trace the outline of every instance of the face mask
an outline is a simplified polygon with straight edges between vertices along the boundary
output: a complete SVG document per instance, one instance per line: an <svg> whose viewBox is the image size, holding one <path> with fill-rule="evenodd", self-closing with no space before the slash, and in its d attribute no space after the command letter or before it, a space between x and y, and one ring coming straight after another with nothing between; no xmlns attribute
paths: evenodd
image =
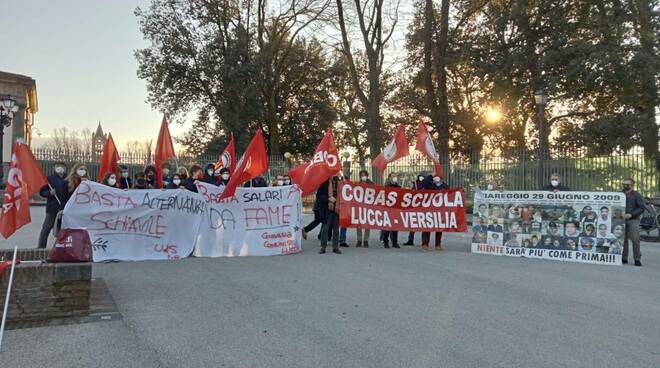
<svg viewBox="0 0 660 368"><path fill-rule="evenodd" d="M127 178L129 177L129 173L127 172L122 172L121 175L123 178Z"/></svg>
<svg viewBox="0 0 660 368"><path fill-rule="evenodd" d="M229 174L222 174L222 179L224 180L228 180L230 176Z"/></svg>
<svg viewBox="0 0 660 368"><path fill-rule="evenodd" d="M623 191L629 191L631 189L631 185L628 185L624 184L623 187Z"/></svg>
<svg viewBox="0 0 660 368"><path fill-rule="evenodd" d="M140 186L145 186L146 184L146 183L145 179L141 178L137 180L137 185Z"/></svg>
<svg viewBox="0 0 660 368"><path fill-rule="evenodd" d="M285 181L284 179L284 184L286 185L290 185L291 183L292 182L288 179L286 179Z"/></svg>
<svg viewBox="0 0 660 368"><path fill-rule="evenodd" d="M419 182L424 181L424 176L419 176L418 179Z"/></svg>
<svg viewBox="0 0 660 368"><path fill-rule="evenodd" d="M64 167L59 166L55 168L55 172L58 174L62 175L63 174L65 170Z"/></svg>
<svg viewBox="0 0 660 368"><path fill-rule="evenodd" d="M551 180L551 184L553 187L557 187L559 185L559 181L557 180Z"/></svg>
<svg viewBox="0 0 660 368"><path fill-rule="evenodd" d="M398 181L398 177L392 177L391 180L392 183L397 183Z"/></svg>
<svg viewBox="0 0 660 368"><path fill-rule="evenodd" d="M82 169L80 169L76 171L77 175L81 177L84 177L86 174L86 170Z"/></svg>
<svg viewBox="0 0 660 368"><path fill-rule="evenodd" d="M368 177L366 176L361 176L360 179L362 181L367 181L368 179Z"/></svg>
<svg viewBox="0 0 660 368"><path fill-rule="evenodd" d="M438 177L434 177L433 180L434 183L439 184L441 181L442 180Z"/></svg>
<svg viewBox="0 0 660 368"><path fill-rule="evenodd" d="M108 183L110 186L114 186L116 183L116 178L112 178L112 177L108 179Z"/></svg>
<svg viewBox="0 0 660 368"><path fill-rule="evenodd" d="M212 176L214 172L214 170L207 170L207 174L210 176Z"/></svg>
<svg viewBox="0 0 660 368"><path fill-rule="evenodd" d="M277 180L276 182L277 186L282 186L284 184L283 180Z"/></svg>
<svg viewBox="0 0 660 368"><path fill-rule="evenodd" d="M200 171L199 171L196 176L197 179L202 179L203 177L203 173Z"/></svg>
<svg viewBox="0 0 660 368"><path fill-rule="evenodd" d="M178 179L174 179L173 182L173 184L178 185L176 186L180 185L181 181L181 180Z"/></svg>
<svg viewBox="0 0 660 368"><path fill-rule="evenodd" d="M164 175L169 175L170 171L170 170L166 168L162 170Z"/></svg>
<svg viewBox="0 0 660 368"><path fill-rule="evenodd" d="M494 189L494 186L492 184L488 184L487 186L487 190L489 190L489 191Z"/></svg>

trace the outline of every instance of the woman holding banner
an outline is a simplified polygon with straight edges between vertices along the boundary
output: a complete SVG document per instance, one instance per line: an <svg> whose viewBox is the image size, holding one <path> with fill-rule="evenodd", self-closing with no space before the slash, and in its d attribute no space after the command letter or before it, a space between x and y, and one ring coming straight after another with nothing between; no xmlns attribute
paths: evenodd
<svg viewBox="0 0 660 368"><path fill-rule="evenodd" d="M364 229L358 228L356 229L357 237L357 242L356 247L360 247L364 246L364 248L368 248L369 246L368 242L370 234L370 229L366 228ZM365 170L361 170L359 173L361 183L374 184L369 178L369 173Z"/></svg>
<svg viewBox="0 0 660 368"><path fill-rule="evenodd" d="M441 177L436 174L436 175L426 177L422 184L423 188L427 190L433 190L437 191L442 190L449 189L449 186L445 183ZM430 232L422 232L422 251L425 252L429 250L429 245L431 234ZM442 232L435 232L435 247L436 251L441 251L443 250L441 242L442 242Z"/></svg>
<svg viewBox="0 0 660 368"><path fill-rule="evenodd" d="M391 240L392 248L401 248L398 244L398 231L383 231L383 245L385 249L390 248L389 244ZM398 177L396 173L393 172L389 174L385 187L389 187L402 188L398 182Z"/></svg>
<svg viewBox="0 0 660 368"><path fill-rule="evenodd" d="M321 230L321 247L320 254L325 254L330 231L332 235L332 241L333 253L338 254L342 253L339 249L339 213L337 197L338 192L339 176L335 175L332 179L321 185L327 185L328 191L327 207L324 209L325 215L325 221Z"/></svg>

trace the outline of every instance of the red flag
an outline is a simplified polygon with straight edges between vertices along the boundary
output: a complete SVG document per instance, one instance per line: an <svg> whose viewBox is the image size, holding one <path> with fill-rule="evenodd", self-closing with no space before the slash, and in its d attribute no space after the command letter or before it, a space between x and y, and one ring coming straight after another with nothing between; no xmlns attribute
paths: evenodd
<svg viewBox="0 0 660 368"><path fill-rule="evenodd" d="M7 185L5 189L2 211L0 214L0 232L6 239L10 236L17 230L24 225L31 222L28 197L39 191L41 187L48 183L46 178L28 146L18 140L12 147L12 160L10 169L7 175Z"/></svg>
<svg viewBox="0 0 660 368"><path fill-rule="evenodd" d="M167 116L168 115L164 114L159 132L155 155L156 177L156 184L157 188L163 188L163 182L162 163L176 156L175 153L168 125Z"/></svg>
<svg viewBox="0 0 660 368"><path fill-rule="evenodd" d="M236 168L228 183L219 199L221 200L233 196L237 187L242 183L263 174L268 169L269 165L264 142L262 130L259 129L249 144L245 152L236 165Z"/></svg>
<svg viewBox="0 0 660 368"><path fill-rule="evenodd" d="M416 149L422 153L430 159L434 164L435 170L435 174L440 177L444 177L443 171L440 163L439 156L435 148L431 135L430 135L426 126L423 121L420 120L419 124L416 131Z"/></svg>
<svg viewBox="0 0 660 368"><path fill-rule="evenodd" d="M230 170L230 174L232 174L236 167L236 162L233 133L231 133L231 138L229 144L225 148L220 156L218 161L215 165L215 169L216 171L222 168L227 168Z"/></svg>
<svg viewBox="0 0 660 368"><path fill-rule="evenodd" d="M397 160L402 157L409 155L409 148L404 125L400 124L391 142L386 146L381 154L377 156L375 160L372 162L372 166L378 168L383 174L388 164Z"/></svg>
<svg viewBox="0 0 660 368"><path fill-rule="evenodd" d="M108 137L105 144L97 181L101 183L106 173L110 172L114 173L119 178L119 167L120 157L113 139L110 133Z"/></svg>
<svg viewBox="0 0 660 368"><path fill-rule="evenodd" d="M314 157L308 162L298 166L289 171L292 182L299 185L302 191L303 196L310 194L318 188L321 184L329 179L333 175L341 170L341 165L338 152L331 129L329 129L315 151Z"/></svg>

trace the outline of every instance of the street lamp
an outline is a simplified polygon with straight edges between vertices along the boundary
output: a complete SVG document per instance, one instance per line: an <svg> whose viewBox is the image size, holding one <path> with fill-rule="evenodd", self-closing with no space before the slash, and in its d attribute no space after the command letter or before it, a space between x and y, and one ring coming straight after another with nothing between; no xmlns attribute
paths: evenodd
<svg viewBox="0 0 660 368"><path fill-rule="evenodd" d="M545 107L547 103L548 97L544 90L541 88L535 92L534 97L538 112L539 137L538 154L538 158L539 162L538 167L538 182L539 186L542 186L545 179L545 157L547 150L547 143L545 131L545 119L544 117Z"/></svg>
<svg viewBox="0 0 660 368"><path fill-rule="evenodd" d="M344 171L343 176L344 174L344 177L350 180L351 164L350 160L349 162L350 154L349 152L345 152L341 155L344 159L343 167Z"/></svg>
<svg viewBox="0 0 660 368"><path fill-rule="evenodd" d="M14 113L18 112L19 107L16 103L15 99L8 95L0 101L0 166L0 188L4 190L4 183L3 179L4 173L4 159L3 155L4 129L7 127L11 126L14 114Z"/></svg>
<svg viewBox="0 0 660 368"><path fill-rule="evenodd" d="M288 151L284 153L284 157L287 164L289 171L291 168L291 158L292 154Z"/></svg>

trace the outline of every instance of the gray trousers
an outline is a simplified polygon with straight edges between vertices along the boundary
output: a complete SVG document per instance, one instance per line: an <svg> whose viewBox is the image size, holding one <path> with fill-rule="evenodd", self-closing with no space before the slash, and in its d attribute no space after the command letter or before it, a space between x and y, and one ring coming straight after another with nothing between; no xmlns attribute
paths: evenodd
<svg viewBox="0 0 660 368"><path fill-rule="evenodd" d="M46 248L48 240L49 235L55 223L58 214L46 213L46 215L42 227L39 237L38 248Z"/></svg>
<svg viewBox="0 0 660 368"><path fill-rule="evenodd" d="M368 242L370 234L370 229L357 228L356 230L357 234L357 241L362 242Z"/></svg>
<svg viewBox="0 0 660 368"><path fill-rule="evenodd" d="M639 230L639 226L640 222L639 219L630 219L626 221L626 226L624 243L622 256L623 260L627 260L629 251L629 240L632 241L633 249L633 256L636 261L641 259L640 239Z"/></svg>
<svg viewBox="0 0 660 368"><path fill-rule="evenodd" d="M333 249L338 249L339 239L339 216L337 212L332 211L328 211L326 215L326 221L323 225L321 232L321 246L324 250L327 246L329 231L332 231L332 245Z"/></svg>

